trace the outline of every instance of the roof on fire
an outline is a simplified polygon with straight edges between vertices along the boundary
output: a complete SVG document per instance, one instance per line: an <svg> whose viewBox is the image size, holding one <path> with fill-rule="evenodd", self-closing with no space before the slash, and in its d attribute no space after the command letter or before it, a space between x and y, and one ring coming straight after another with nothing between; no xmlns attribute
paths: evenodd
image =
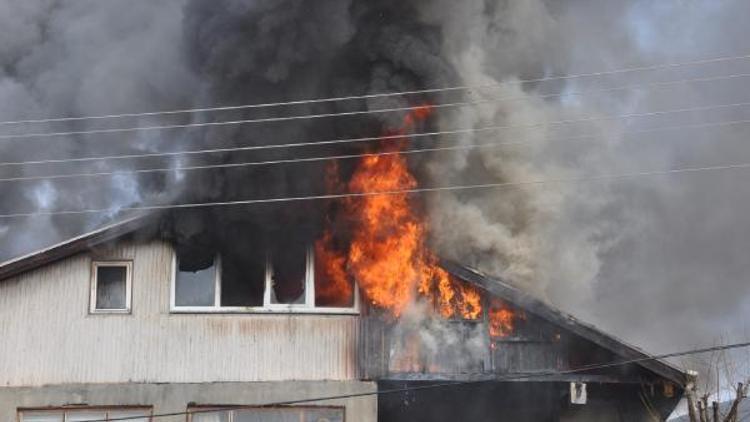
<svg viewBox="0 0 750 422"><path fill-rule="evenodd" d="M532 313L620 356L625 360L639 360L637 364L680 385L684 385L686 381L686 374L677 368L661 360L649 359L650 355L608 334L565 313L498 278L484 274L477 270L455 263L445 261L441 265L455 276ZM0 263L0 281L85 251L97 245L125 236L145 227L155 219L153 214L141 214L132 216L92 231L25 255Z"/></svg>
<svg viewBox="0 0 750 422"><path fill-rule="evenodd" d="M487 275L475 269L451 262L443 262L442 266L453 275L511 303L539 317L565 329L606 349L621 357L626 361L636 360L638 365L647 369L680 385L684 386L687 378L684 372L664 361L655 359L649 359L651 356L636 347L598 329L592 325L585 323L545 302L495 277Z"/></svg>

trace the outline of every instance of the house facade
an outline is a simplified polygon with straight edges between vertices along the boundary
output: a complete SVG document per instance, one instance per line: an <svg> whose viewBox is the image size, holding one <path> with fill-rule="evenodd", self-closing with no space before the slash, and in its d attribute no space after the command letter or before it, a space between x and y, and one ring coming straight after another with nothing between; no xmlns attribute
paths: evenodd
<svg viewBox="0 0 750 422"><path fill-rule="evenodd" d="M247 290L232 282L233 272L220 255L195 257L153 234L143 235L144 220L130 219L0 265L0 422L107 420L128 417L146 421L151 415L177 413L159 421L347 421L452 420L476 412L475 420L604 420L625 415L631 421L669 414L682 394L683 374L665 363L650 361L605 371L565 372L586 365L647 355L563 314L509 286L470 269L445 263L454 276L482 291L487 306L481 317L445 323L459 336L471 336L471 341L445 343L428 350L424 339L368 306L355 287L348 300L328 301L315 275L313 254L307 248L296 252L297 261L280 263L268 258L257 262L254 288ZM515 327L492 327L493 302L516 314ZM407 388L445 382L483 381L449 391L438 389L409 393ZM304 403L298 401L343 396ZM293 406L265 406L295 402ZM211 414L211 408L228 409ZM201 411L190 416L180 413Z"/></svg>

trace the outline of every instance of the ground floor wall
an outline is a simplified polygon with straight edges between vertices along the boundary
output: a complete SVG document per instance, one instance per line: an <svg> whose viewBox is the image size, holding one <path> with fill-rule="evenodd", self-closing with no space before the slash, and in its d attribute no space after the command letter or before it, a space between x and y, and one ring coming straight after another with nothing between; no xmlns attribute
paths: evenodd
<svg viewBox="0 0 750 422"><path fill-rule="evenodd" d="M659 391L645 391L640 384L620 384L588 383L586 404L572 404L570 397L570 384L559 382L484 382L380 395L378 403L379 422L451 422L460 421L483 422L521 421L566 422L592 422L597 421L630 422L662 420L673 410L679 400L679 390L670 398L663 397ZM381 381L378 388L382 391L428 385L424 382Z"/></svg>
<svg viewBox="0 0 750 422"><path fill-rule="evenodd" d="M203 405L258 405L284 401L371 392L378 390L374 382L348 381L284 381L280 382L219 383L109 384L78 384L35 387L0 387L0 422L16 422L18 408L38 408L82 405L93 406L152 406L154 414L163 413L184 412L188 406ZM321 401L310 404L321 406L344 406L346 422L377 422L377 396L371 395L353 398ZM158 422L185 422L186 416L159 417Z"/></svg>

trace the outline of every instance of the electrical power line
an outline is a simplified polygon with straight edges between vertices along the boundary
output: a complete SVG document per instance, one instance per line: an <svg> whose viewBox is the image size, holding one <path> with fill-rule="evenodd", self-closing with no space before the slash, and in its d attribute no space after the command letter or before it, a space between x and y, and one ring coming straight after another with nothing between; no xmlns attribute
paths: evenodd
<svg viewBox="0 0 750 422"><path fill-rule="evenodd" d="M750 162L732 164L698 167L688 167L660 170L582 177L545 179L510 182L499 182L478 184L442 186L384 191L358 192L334 194L325 194L306 196L282 197L197 203L163 204L108 208L99 208L72 210L24 212L18 213L0 214L1 219L9 218L66 215L74 215L139 211L152 211L170 209L203 208L207 207L280 203L286 203L317 200L323 200L404 194L408 195L449 191L460 191L554 184L579 183L598 181L625 179L640 177L679 174L696 173L706 171L712 171L742 169L750 169Z"/></svg>
<svg viewBox="0 0 750 422"><path fill-rule="evenodd" d="M621 115L602 116L519 125L501 125L440 131L355 138L344 138L328 140L307 142L296 142L280 144L268 144L247 146L181 151L162 152L62 159L54 159L11 162L0 162L0 166L10 166L48 164L56 164L102 160L151 158L175 156L287 148L291 148L390 140L427 137L441 135L452 135L512 129L532 128L595 121L637 118L679 113L748 106L750 102L745 103L726 104L667 110L662 110L644 113L633 113ZM134 173L163 172L168 171L234 167L246 165L259 165L254 162L174 168L132 170L123 171L36 176L25 176L1 179L0 182L32 180L55 179ZM644 133L683 128L694 128L743 124L750 120L737 120L731 121L686 125L678 125L634 131L629 133ZM266 162L270 164L286 163L297 161L317 161L309 159L289 159ZM329 159L340 158L332 155Z"/></svg>
<svg viewBox="0 0 750 422"><path fill-rule="evenodd" d="M485 89L502 86L506 84L535 83L557 80L565 80L589 77L603 76L624 73L666 69L748 59L750 55L739 55L710 58L684 62L668 63L645 66L628 67L606 71L591 72L568 75L555 75L539 78L525 79L478 85L467 85L406 91L344 96L275 102L211 107L179 109L163 111L142 112L69 117L44 118L9 121L1 121L0 126L5 125L36 123L44 123L134 117L139 117L233 110L276 107L283 106L377 98L456 91L467 91Z"/></svg>
<svg viewBox="0 0 750 422"><path fill-rule="evenodd" d="M398 388L368 392L334 395L251 405L236 405L229 407L217 407L209 409L192 410L180 412L162 413L148 416L154 418L192 415L234 410L287 406L323 401L347 399L370 396L378 396L401 393L471 385L477 385L487 383L550 377L555 376L576 374L594 370L603 369L684 356L750 347L750 342L741 342L703 348L643 357L598 364L587 365L573 369L548 371L528 374L520 374L502 375L492 379L446 382ZM87 420L82 422L103 422L142 419L142 415L118 418Z"/></svg>
<svg viewBox="0 0 750 422"><path fill-rule="evenodd" d="M486 105L511 100L526 99L531 97L508 97L492 99L455 102L430 105L424 105L341 112L335 112L259 118L177 124L127 127L55 132L43 132L0 135L0 140L26 139L86 135L99 135L145 131L200 128L250 124L280 122L337 117L346 117L375 114L384 114L398 112L411 111L417 109L434 109L457 108L478 105ZM750 74L736 74L732 75L672 81L657 82L649 84L633 85L626 87L617 87L578 92L540 95L532 98L538 98L583 95L589 93L614 91L619 90L671 85L681 83L713 81L717 80L750 76Z"/></svg>
<svg viewBox="0 0 750 422"><path fill-rule="evenodd" d="M143 169L61 174L0 178L0 183L19 182L27 182L43 180L54 180L97 177L132 175L218 169L225 169L284 164L305 163L371 157L399 155L412 155L435 152L450 152L521 145L535 142L526 140L488 142L476 144L457 145L442 147L419 148L393 151L319 156L256 161L174 167L151 168ZM750 119L743 120L687 125L678 125L625 132L621 135L643 134L677 129L735 125L750 123ZM599 138L599 135L584 135L575 137L557 138L547 138L541 139L551 143L565 142ZM415 134L410 137L426 134Z"/></svg>
<svg viewBox="0 0 750 422"><path fill-rule="evenodd" d="M148 153L98 156L56 159L4 162L0 162L0 167L7 166L21 166L43 164L57 164L94 161L103 161L125 159L153 158L179 156L248 151L261 149L278 148L288 148L327 145L334 143L351 143L371 141L379 141L395 139L427 137L441 135L453 135L497 130L506 127L492 126L484 126L486 127L415 133L402 135L386 135L377 137L347 138L322 141L302 142L273 145L258 145L207 149ZM750 123L750 120L732 120L720 122L665 126L656 128L625 132L624 134L632 134L688 128L700 128L718 126L726 126Z"/></svg>
<svg viewBox="0 0 750 422"><path fill-rule="evenodd" d="M144 158L190 154L205 154L256 149L262 148L264 146L253 146L249 147L225 148L208 149L193 151L182 151L154 153L115 155L92 157L84 157L64 159L49 159L12 162L0 162L0 166L8 166L29 165L48 164L68 162L80 162L102 160ZM633 85L579 92L543 95L533 98L544 98L558 96L567 96L584 95L590 93L659 86L663 86L682 83L714 81L720 79L738 78L750 76L746 73L716 77L689 79L673 81L660 82L652 84ZM429 136L443 134L463 133L484 130L485 129L472 129L432 132L423 136ZM268 146L269 148L307 146L316 145L316 142L297 142L297 143ZM367 137L365 138L351 138L352 142L359 140L365 141L381 139L389 137ZM528 97L509 97L496 100L524 99ZM389 138L399 138L398 134ZM499 127L490 127L486 129L496 129ZM331 143L323 140L322 143Z"/></svg>

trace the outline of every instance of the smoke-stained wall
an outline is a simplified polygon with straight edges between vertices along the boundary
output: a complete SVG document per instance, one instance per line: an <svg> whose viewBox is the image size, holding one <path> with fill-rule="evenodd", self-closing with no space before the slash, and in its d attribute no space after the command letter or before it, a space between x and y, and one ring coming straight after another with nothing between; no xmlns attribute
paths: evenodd
<svg viewBox="0 0 750 422"><path fill-rule="evenodd" d="M575 95L592 89L743 72L743 62L652 72L526 82L520 80L744 53L748 37L741 20L750 6L739 0L666 3L579 0L557 1L254 1L73 2L10 0L0 6L0 120L157 110L363 94L459 85L498 85L472 92L384 98L216 113L3 127L3 134L214 121L296 114L341 112L405 106L425 102L505 100L437 112L424 129L448 130L499 125L513 128L414 141L414 146L517 143L411 157L409 161L423 186L578 178L682 166L715 165L748 158L742 127L630 135L637 129L744 118L737 109L623 120L607 116L743 101L743 79L665 87L658 90L622 90ZM424 196L433 246L440 254L503 276L656 351L712 339L717 325L737 334L743 328L725 317L743 311L749 292L743 276L749 268L741 255L750 237L740 209L748 204L741 173L723 173L596 182L537 184ZM325 163L312 163L132 176L2 184L1 213L306 195L325 192ZM268 124L2 141L0 152L5 161L272 144L376 135L397 122L398 114L376 114L363 118L310 119ZM187 211L175 216L167 230L177 241L214 243L227 237L240 253L282 237L309 238L318 234L325 207L307 203ZM2 176L221 163L361 152L373 144L361 144L221 154L198 160L188 157L46 166L3 166ZM108 215L38 217L3 221L0 230L7 258L96 226L116 216ZM353 161L342 161L340 170L345 180ZM581 119L577 124L538 124Z"/></svg>

